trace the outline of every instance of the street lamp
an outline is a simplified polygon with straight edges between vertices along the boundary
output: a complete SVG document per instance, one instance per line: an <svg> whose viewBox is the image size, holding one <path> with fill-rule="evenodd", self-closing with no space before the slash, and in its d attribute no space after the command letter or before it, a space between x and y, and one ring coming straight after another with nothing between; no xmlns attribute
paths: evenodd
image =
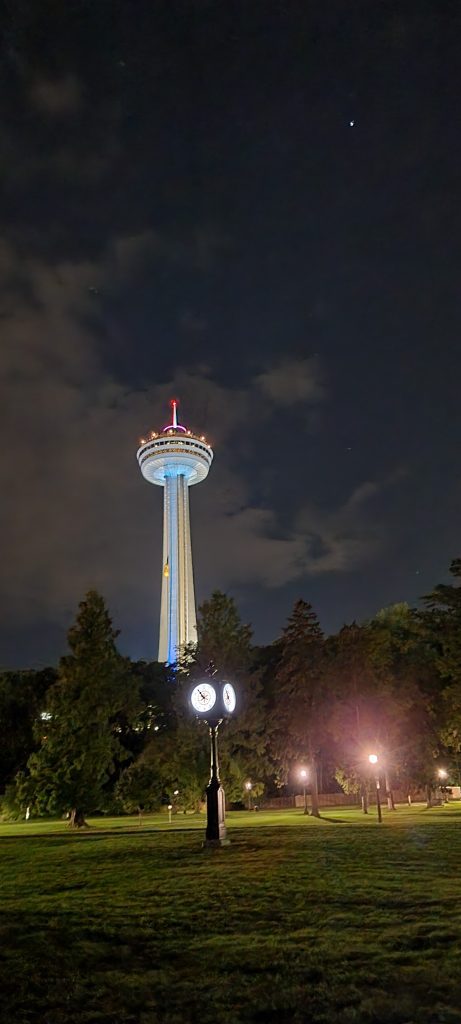
<svg viewBox="0 0 461 1024"><path fill-rule="evenodd" d="M437 774L440 781L440 787L442 795L442 805L445 801L445 790L444 781L447 778L448 774L446 770L440 767Z"/></svg>
<svg viewBox="0 0 461 1024"><path fill-rule="evenodd" d="M229 717L234 711L236 704L236 697L234 688L229 682L223 682L211 681L214 671L210 678L194 686L190 695L190 701L193 709L198 717L206 721L209 727L211 755L211 769L209 783L206 790L207 818L206 835L204 845L211 846L226 845L230 842L226 837L225 812L225 800L224 791L220 783L218 759L218 744L217 739L219 726L225 717Z"/></svg>
<svg viewBox="0 0 461 1024"><path fill-rule="evenodd" d="M306 769L302 768L299 773L299 775L303 783L304 810L303 812L306 816L308 813L307 799L306 792L306 783L308 774Z"/></svg>
<svg viewBox="0 0 461 1024"><path fill-rule="evenodd" d="M379 768L376 768L376 775L375 779L376 785L376 796L377 808L378 820L380 824L382 821L382 816L380 794L380 789ZM378 755L371 753L368 758L369 761L372 766L378 766Z"/></svg>
<svg viewBox="0 0 461 1024"><path fill-rule="evenodd" d="M250 780L248 780L245 784L245 788L248 794L248 810L251 810L251 796L252 784Z"/></svg>

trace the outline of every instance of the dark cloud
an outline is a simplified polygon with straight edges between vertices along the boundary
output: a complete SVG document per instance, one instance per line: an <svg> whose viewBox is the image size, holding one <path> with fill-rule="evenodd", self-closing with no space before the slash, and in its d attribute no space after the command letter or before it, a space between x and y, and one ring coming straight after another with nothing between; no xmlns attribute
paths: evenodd
<svg viewBox="0 0 461 1024"><path fill-rule="evenodd" d="M20 621L25 629L38 615L62 625L88 587L97 586L117 608L125 627L140 616L140 607L156 605L161 538L161 493L141 480L135 459L137 437L147 428L162 426L171 394L183 396L182 417L195 429L202 429L205 420L215 428L211 440L216 446L216 458L205 486L193 489L191 501L197 576L202 588L254 585L273 588L312 573L349 570L371 552L377 537L366 537L357 525L357 507L364 523L363 505L379 485L366 483L341 507L326 516L312 508L292 518L291 527L282 529L275 506L257 507L252 503L256 480L239 471L231 454L243 436L251 450L254 416L270 424L273 409L294 400L306 408L326 397L317 360L288 360L251 377L243 388L229 388L216 381L206 369L178 369L171 380L150 384L146 390L128 389L102 368L91 296L96 285L104 289L109 267L87 263L51 265L20 261L10 248L3 246L2 261L6 277L28 286L10 297L3 318L0 364L0 404L3 412L2 533L5 549L1 588L3 621ZM139 259L139 244L127 238L116 245L121 265L131 273L134 250Z"/></svg>
<svg viewBox="0 0 461 1024"><path fill-rule="evenodd" d="M275 403L284 406L289 406L299 402L315 403L323 400L325 394L319 362L317 356L306 358L287 358L276 366L257 376L257 383L262 393Z"/></svg>
<svg viewBox="0 0 461 1024"><path fill-rule="evenodd" d="M50 117L62 117L79 111L83 103L82 85L75 76L68 74L59 79L36 78L29 91L31 103L39 112Z"/></svg>
<svg viewBox="0 0 461 1024"><path fill-rule="evenodd" d="M145 230L139 233L115 238L109 245L109 255L113 260L113 270L123 278L131 280L143 268L147 265L161 262L162 268L177 269L183 267L205 274L218 262L222 250L231 245L229 237L207 226L195 226L191 229L179 231L174 235L151 229Z"/></svg>

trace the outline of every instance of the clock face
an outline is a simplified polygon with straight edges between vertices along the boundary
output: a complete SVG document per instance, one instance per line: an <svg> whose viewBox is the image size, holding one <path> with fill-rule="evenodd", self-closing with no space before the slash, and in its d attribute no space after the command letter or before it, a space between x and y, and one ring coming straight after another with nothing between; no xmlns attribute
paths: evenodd
<svg viewBox="0 0 461 1024"><path fill-rule="evenodd" d="M225 708L228 713L232 713L234 711L236 704L236 698L235 691L233 687L230 683L225 683L223 687L223 701Z"/></svg>
<svg viewBox="0 0 461 1024"><path fill-rule="evenodd" d="M204 682L196 686L193 690L190 697L191 703L195 711L199 713L207 713L212 709L216 701L216 692L214 688L210 683Z"/></svg>

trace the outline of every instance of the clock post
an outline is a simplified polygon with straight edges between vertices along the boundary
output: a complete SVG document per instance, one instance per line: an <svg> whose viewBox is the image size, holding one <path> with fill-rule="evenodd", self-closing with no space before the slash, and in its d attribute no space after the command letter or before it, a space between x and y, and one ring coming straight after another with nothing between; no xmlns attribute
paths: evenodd
<svg viewBox="0 0 461 1024"><path fill-rule="evenodd" d="M225 796L219 775L218 752L218 729L222 719L214 722L208 721L209 727L211 754L211 765L210 780L206 789L207 819L205 845L222 845L230 843L226 836L225 813Z"/></svg>
<svg viewBox="0 0 461 1024"><path fill-rule="evenodd" d="M203 718L209 726L211 761L210 779L206 790L207 820L204 846L220 846L229 844L226 834L225 815L225 797L219 774L218 751L218 729L224 718L230 715L234 710L236 702L234 687L229 682L212 682L208 680L195 686L190 696L192 706L198 717Z"/></svg>

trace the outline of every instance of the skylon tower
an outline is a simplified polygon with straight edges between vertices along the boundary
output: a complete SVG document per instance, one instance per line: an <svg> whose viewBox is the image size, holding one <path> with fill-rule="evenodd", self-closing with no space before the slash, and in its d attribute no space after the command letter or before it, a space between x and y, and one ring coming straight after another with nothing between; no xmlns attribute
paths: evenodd
<svg viewBox="0 0 461 1024"><path fill-rule="evenodd" d="M189 514L189 487L204 480L208 474L214 452L203 436L198 436L177 422L177 400L172 400L172 422L159 434L152 432L147 439L142 439L136 456L142 473L146 480L164 488L163 547L163 571L162 580L159 649L158 658L161 662L175 663L182 648L187 644L196 642L197 635L194 585Z"/></svg>

